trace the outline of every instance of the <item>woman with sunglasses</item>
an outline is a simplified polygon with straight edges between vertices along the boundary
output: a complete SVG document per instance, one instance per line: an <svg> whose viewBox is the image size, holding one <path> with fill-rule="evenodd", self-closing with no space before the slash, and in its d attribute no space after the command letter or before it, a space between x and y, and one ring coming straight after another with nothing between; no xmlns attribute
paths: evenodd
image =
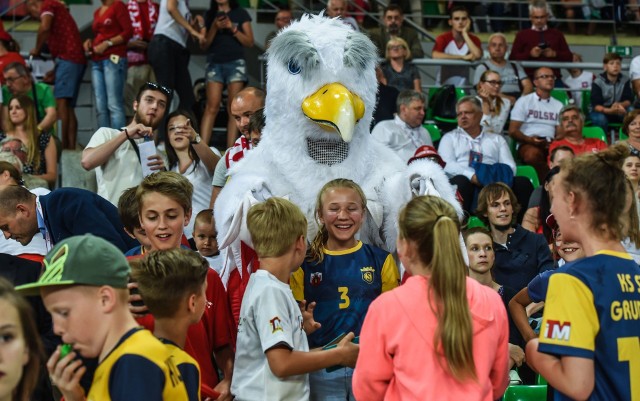
<svg viewBox="0 0 640 401"><path fill-rule="evenodd" d="M507 121L511 107L511 102L508 98L500 96L500 92L502 85L500 74L491 70L486 70L481 76L480 80L477 85L477 98L482 101L483 116L481 122L484 132L489 132L497 134L503 134L506 121Z"/></svg>
<svg viewBox="0 0 640 401"><path fill-rule="evenodd" d="M408 90L414 90L421 93L421 81L419 72L416 66L410 61L411 57L411 52L406 41L399 37L394 37L387 42L385 57L387 59L380 65L384 78L382 82L386 85L394 87L399 91Z"/></svg>

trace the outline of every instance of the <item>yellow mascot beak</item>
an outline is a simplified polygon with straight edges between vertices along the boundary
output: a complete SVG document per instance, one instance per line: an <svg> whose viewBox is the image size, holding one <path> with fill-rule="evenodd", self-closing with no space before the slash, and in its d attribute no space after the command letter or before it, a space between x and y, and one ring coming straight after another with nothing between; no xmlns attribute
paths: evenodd
<svg viewBox="0 0 640 401"><path fill-rule="evenodd" d="M302 104L302 110L305 116L328 130L335 129L340 135L345 142L350 142L353 136L355 125L363 116L365 108L362 100L342 85L338 83L331 83L322 87L316 92L305 99Z"/></svg>

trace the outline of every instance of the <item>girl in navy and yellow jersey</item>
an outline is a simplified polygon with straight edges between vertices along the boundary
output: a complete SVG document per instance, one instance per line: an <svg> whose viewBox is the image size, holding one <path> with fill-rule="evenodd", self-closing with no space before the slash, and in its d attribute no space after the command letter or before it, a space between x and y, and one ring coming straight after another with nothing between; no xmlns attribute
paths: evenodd
<svg viewBox="0 0 640 401"><path fill-rule="evenodd" d="M337 336L343 333L353 332L358 336L370 303L383 292L395 288L398 284L398 269L392 256L384 250L357 240L356 236L364 220L366 212L366 198L361 188L350 179L335 179L324 185L317 197L316 215L320 225L318 232L310 247L308 256L301 267L291 277L291 287L297 301L306 300L310 305L315 302L314 317L322 326L308 337L310 348L322 347L329 343ZM354 400L351 388L352 368L340 368L335 370L320 371L310 374L311 399Z"/></svg>
<svg viewBox="0 0 640 401"><path fill-rule="evenodd" d="M527 343L526 356L527 362L540 372L556 390L555 400L581 399L596 400L640 400L640 284L640 268L620 244L626 226L622 223L632 204L632 199L627 194L625 178L620 166L630 151L624 143L595 154L586 154L563 162L554 190L552 211L566 241L580 242L587 257L567 264L550 277L539 341L535 339Z"/></svg>

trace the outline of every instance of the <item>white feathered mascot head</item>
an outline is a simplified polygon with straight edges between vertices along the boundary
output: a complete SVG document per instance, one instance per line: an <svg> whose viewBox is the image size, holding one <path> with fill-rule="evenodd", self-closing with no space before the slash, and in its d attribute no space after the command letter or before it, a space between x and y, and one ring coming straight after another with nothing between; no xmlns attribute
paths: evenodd
<svg viewBox="0 0 640 401"><path fill-rule="evenodd" d="M338 19L306 15L280 32L272 41L268 51L267 92L265 111L265 126L260 144L229 170L231 178L216 201L215 214L221 246L230 243L233 221L238 222L238 205L245 204L243 215L247 208L246 199L260 200L272 196L287 197L299 206L309 221L308 237L312 239L317 230L315 211L316 196L325 183L336 178L346 178L358 183L366 194L369 214L360 232L362 241L395 250L396 222L399 209L416 194L435 194L444 198L462 213L454 192L441 168L434 163L425 160L412 163L409 167L392 151L371 137L369 129L376 100L377 84L375 73L378 50L366 35L354 31Z"/></svg>

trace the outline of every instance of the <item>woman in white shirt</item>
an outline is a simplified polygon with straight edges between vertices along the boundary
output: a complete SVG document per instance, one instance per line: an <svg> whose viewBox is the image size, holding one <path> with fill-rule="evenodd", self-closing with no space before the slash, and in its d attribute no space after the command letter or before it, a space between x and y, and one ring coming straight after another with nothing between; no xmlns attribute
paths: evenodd
<svg viewBox="0 0 640 401"><path fill-rule="evenodd" d="M168 139L165 143L168 162L168 169L179 173L186 177L192 184L194 188L192 203L192 216L196 216L201 210L208 209L212 190L211 182L215 168L219 158L201 139L194 126L195 121L191 113L183 110L178 110L168 115L166 131ZM193 235L193 226L195 218L192 218L189 224L184 231L188 239Z"/></svg>
<svg viewBox="0 0 640 401"><path fill-rule="evenodd" d="M481 122L484 132L488 132L498 134L503 134L504 128L511 108L511 104L510 100L504 97L500 96L500 91L502 83L499 73L491 70L487 70L482 74L477 86L477 96L482 103L483 115Z"/></svg>

